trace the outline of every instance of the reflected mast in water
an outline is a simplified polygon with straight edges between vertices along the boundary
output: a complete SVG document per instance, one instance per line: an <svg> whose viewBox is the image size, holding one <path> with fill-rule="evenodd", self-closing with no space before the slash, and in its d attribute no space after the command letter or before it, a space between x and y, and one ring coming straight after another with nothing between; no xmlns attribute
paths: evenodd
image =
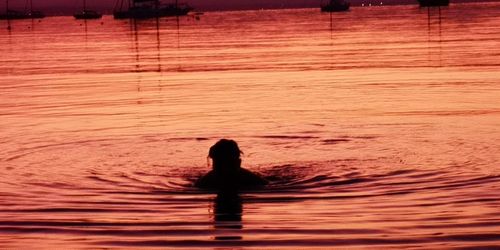
<svg viewBox="0 0 500 250"><path fill-rule="evenodd" d="M138 32L137 21L135 20L131 20L130 25L131 30L133 35L133 46L135 53L135 71L137 78L137 92L141 92L142 75L140 74L141 70L140 56L139 47L139 36ZM139 99L137 102L139 105L141 102Z"/></svg>
<svg viewBox="0 0 500 250"><path fill-rule="evenodd" d="M160 42L161 38L160 25L160 21L158 17L154 22L154 27L151 20L146 20L142 21L138 20L130 20L130 26L131 34L133 34L133 46L135 53L135 72L162 72L161 48L161 44ZM151 57L141 55L141 49L140 36L147 34L152 35L154 34L154 39L155 43L145 43L155 47L156 49L156 63L154 63L149 60L145 63L143 59L154 59ZM155 32L153 33L145 32L140 32L141 27L147 30L154 28ZM155 69L147 66L152 66L156 65ZM149 41L153 41L153 39L146 39ZM149 36L152 38L153 36Z"/></svg>
<svg viewBox="0 0 500 250"><path fill-rule="evenodd" d="M162 67L161 48L161 44L160 19L156 18L154 27L156 31L155 36L156 46L153 47L156 48L156 57L152 57L141 55L140 30L141 24L145 29L150 29L152 24L150 20L146 20L142 21L134 19L130 20L130 34L132 34L132 47L134 52L134 56L135 62L133 71L137 77L137 91L141 93L142 73L147 72L155 72L162 73L163 69ZM161 89L161 81L162 77L159 77L158 87ZM156 59L156 64L152 61L146 59L152 59ZM151 45L150 49L154 43L146 43ZM146 32L145 34L154 34L152 33ZM154 39L147 39L147 41L151 41Z"/></svg>
<svg viewBox="0 0 500 250"><path fill-rule="evenodd" d="M433 61L437 61L437 65L428 65L434 67L442 67L442 35L441 26L442 22L441 7L434 8L430 7L427 7L427 17L428 53L428 59L430 63ZM435 42L439 46L432 46ZM437 9L437 15L433 12ZM437 36L437 39L433 39L433 36ZM435 29L437 25L437 35ZM439 58L434 58L435 55Z"/></svg>
<svg viewBox="0 0 500 250"><path fill-rule="evenodd" d="M135 62L133 71L138 73L143 72L156 72L160 73L169 72L177 72L182 71L181 58L178 53L173 53L176 51L170 51L169 56L162 55L163 50L169 45L168 49L180 51L180 21L180 17L175 18L175 28L171 29L163 26L160 18L144 20L131 19L129 23L130 25L130 32L132 40L132 46ZM161 38L163 33L168 31L172 31L171 35L168 35L170 42L165 42L165 37ZM150 56L153 54L147 53L142 53L143 50L147 50L153 48L155 48L156 56Z"/></svg>

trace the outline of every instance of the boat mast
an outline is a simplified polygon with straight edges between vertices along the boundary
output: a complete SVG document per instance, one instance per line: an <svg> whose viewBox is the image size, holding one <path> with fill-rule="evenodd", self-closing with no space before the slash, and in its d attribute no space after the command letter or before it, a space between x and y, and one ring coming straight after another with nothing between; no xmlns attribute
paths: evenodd
<svg viewBox="0 0 500 250"><path fill-rule="evenodd" d="M29 14L33 12L33 5L32 0L27 0L25 1L24 10L25 14Z"/></svg>
<svg viewBox="0 0 500 250"><path fill-rule="evenodd" d="M123 10L124 8L125 7L130 10L132 8L137 7L137 2L143 2L140 0L116 0L115 3L114 10L115 12L119 12Z"/></svg>
<svg viewBox="0 0 500 250"><path fill-rule="evenodd" d="M120 0L116 1L116 3L114 9L115 11L119 10L120 12L123 8L124 2L126 0ZM127 3L128 3L128 7L130 7L130 0L128 0Z"/></svg>

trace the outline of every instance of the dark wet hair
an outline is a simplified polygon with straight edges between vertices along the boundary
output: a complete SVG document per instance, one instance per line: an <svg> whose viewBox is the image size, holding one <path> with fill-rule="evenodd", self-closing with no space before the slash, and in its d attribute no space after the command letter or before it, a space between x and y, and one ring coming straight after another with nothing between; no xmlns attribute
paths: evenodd
<svg viewBox="0 0 500 250"><path fill-rule="evenodd" d="M228 159L239 159L241 154L243 153L239 148L237 143L233 140L225 139L221 139L211 147L210 146L209 154L208 156L214 160L214 161Z"/></svg>

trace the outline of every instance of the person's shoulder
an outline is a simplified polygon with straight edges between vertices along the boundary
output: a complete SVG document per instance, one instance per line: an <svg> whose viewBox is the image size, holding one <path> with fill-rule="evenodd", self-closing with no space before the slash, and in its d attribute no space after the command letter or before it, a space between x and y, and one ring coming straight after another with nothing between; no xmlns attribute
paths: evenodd
<svg viewBox="0 0 500 250"><path fill-rule="evenodd" d="M195 186L199 188L210 188L214 186L215 184L215 175L213 171L211 171L206 174L198 179L195 183Z"/></svg>
<svg viewBox="0 0 500 250"><path fill-rule="evenodd" d="M242 167L240 172L241 174L241 182L242 180L244 184L249 185L256 186L260 186L268 184L268 181L266 180L262 177L246 169L243 168Z"/></svg>

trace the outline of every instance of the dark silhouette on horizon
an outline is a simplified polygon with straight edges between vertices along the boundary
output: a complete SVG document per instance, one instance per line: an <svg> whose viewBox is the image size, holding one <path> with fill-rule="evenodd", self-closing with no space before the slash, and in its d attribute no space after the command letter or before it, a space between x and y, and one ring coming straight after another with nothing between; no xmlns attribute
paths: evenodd
<svg viewBox="0 0 500 250"><path fill-rule="evenodd" d="M183 16L187 14L194 9L186 4L180 4L178 0L176 0L172 3L165 5L159 0L118 0L113 15L115 19L140 19L155 18L173 16Z"/></svg>
<svg viewBox="0 0 500 250"><path fill-rule="evenodd" d="M102 14L96 11L88 9L87 6L86 0L83 0L83 7L81 11L79 11L73 15L75 19L100 19L102 18Z"/></svg>
<svg viewBox="0 0 500 250"><path fill-rule="evenodd" d="M233 10L249 10L272 9L305 8L317 8L321 0L256 0L234 1L212 0L181 0L187 3L198 11L210 11ZM36 9L50 15L72 15L81 8L76 8L75 3L78 1L56 0L35 0ZM122 0L94 0L91 3L94 10L101 13L109 14L113 14L113 10L116 10L116 7ZM418 4L418 0L383 0L384 5L414 4ZM12 9L21 9L25 8L25 1L15 1L11 0ZM349 0L352 6L357 6L368 2L363 0ZM463 0L459 2L468 2L493 1L491 0L482 0L478 1L474 0ZM171 3L176 0L162 0L162 2ZM0 14L3 13L3 7L0 7ZM0 0L0 4L4 2Z"/></svg>
<svg viewBox="0 0 500 250"><path fill-rule="evenodd" d="M329 0L326 4L322 3L321 6L321 11L324 12L339 12L348 11L350 7L350 2L348 2L344 0Z"/></svg>
<svg viewBox="0 0 500 250"><path fill-rule="evenodd" d="M241 159L240 157L242 153L237 144L234 140L221 139L210 148L209 152L209 156L212 160L212 170L196 181L195 186L200 188L211 189L215 189L227 191L233 191L243 189L248 189L262 187L268 183L265 179L250 171L241 167Z"/></svg>
<svg viewBox="0 0 500 250"><path fill-rule="evenodd" d="M449 0L417 0L419 3L420 7L424 7L441 6L448 6L449 4Z"/></svg>

